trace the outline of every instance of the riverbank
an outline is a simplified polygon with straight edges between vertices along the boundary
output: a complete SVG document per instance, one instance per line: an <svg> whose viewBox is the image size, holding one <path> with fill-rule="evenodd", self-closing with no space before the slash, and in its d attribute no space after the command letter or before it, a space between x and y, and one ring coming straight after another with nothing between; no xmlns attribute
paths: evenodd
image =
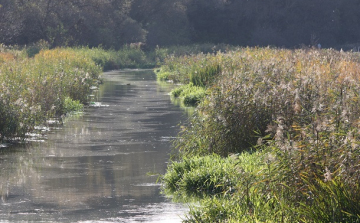
<svg viewBox="0 0 360 223"><path fill-rule="evenodd" d="M179 130L176 126L180 122L185 121L186 116L182 110L170 102L167 93L173 86L159 86L152 70L128 69L105 72L101 75L102 83L95 95L96 105L84 108L83 114L69 116L62 126L51 125L38 135L29 136L30 142L25 144L13 144L7 148L0 148L0 222L155 222L181 222L181 218L188 210L186 205L173 203L160 193L160 184L156 182L158 176L150 173L164 174L169 158L170 139L176 136Z"/></svg>
<svg viewBox="0 0 360 223"><path fill-rule="evenodd" d="M243 48L224 53L205 54L168 58L157 74L159 78L204 88L205 92L188 126L184 126L179 138L175 143L181 154L169 166L163 178L165 192L180 200L198 200L201 206L192 208L185 222L360 222L360 209L358 205L360 198L360 152L358 147L360 136L358 129L360 121L360 62L358 54L341 52L329 49L319 50L310 49L296 50L289 50L265 48Z"/></svg>
<svg viewBox="0 0 360 223"><path fill-rule="evenodd" d="M49 118L58 117L74 110L81 110L83 106L89 103L90 98L88 97L91 87L98 85L101 72L109 70L128 68L152 68L160 66L169 55L175 56L186 55L202 52L214 52L218 50L225 50L230 47L226 45L215 46L208 44L185 46L179 46L164 48L158 48L147 51L128 45L117 51L113 50L106 50L99 47L90 49L86 47L49 49L47 42L42 41L38 43L27 47L7 47L0 44L0 140L23 139L26 133L31 132L35 126L42 124Z"/></svg>
<svg viewBox="0 0 360 223"><path fill-rule="evenodd" d="M40 52L33 57L28 57L21 51L6 51L1 53L2 59L0 65L0 87L1 97L0 116L1 120L0 127L0 139L10 139L16 137L22 138L27 133L33 130L35 126L41 124L47 119L51 117L59 116L67 112L72 108L81 108L80 104L85 104L87 101L87 96L91 87L96 83L102 70L93 60L80 51L68 48L69 49L62 49L44 50Z"/></svg>
<svg viewBox="0 0 360 223"><path fill-rule="evenodd" d="M33 131L35 126L43 124L47 119L51 118L58 117L74 110L81 110L83 106L90 102L88 96L92 87L97 86L100 82L100 74L105 70L123 68L131 68L154 67L156 62L148 58L142 50L125 47L120 51L105 50L100 48L64 48L48 49L44 43L37 46L19 49L1 46L0 53L0 99L0 140L10 140L16 138L24 138L25 134Z"/></svg>

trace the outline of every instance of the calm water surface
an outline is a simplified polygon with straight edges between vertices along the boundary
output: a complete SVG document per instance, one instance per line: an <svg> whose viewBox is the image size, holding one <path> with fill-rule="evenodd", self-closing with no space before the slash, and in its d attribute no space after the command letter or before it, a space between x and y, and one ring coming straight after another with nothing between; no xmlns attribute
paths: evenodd
<svg viewBox="0 0 360 223"><path fill-rule="evenodd" d="M180 222L183 215L187 210L186 206L172 203L160 193L160 185L156 183L157 177L149 175L150 172L164 174L171 149L171 139L176 136L179 130L178 124L186 119L186 115L177 107L172 105L167 94L169 89L156 83L156 79L153 71L115 71L104 73L104 83L99 90L94 92L94 97L97 102L92 107L86 108L82 116L68 118L63 126L57 127L43 128L40 134L32 136L37 140L26 145L0 149L0 222L147 222Z"/></svg>

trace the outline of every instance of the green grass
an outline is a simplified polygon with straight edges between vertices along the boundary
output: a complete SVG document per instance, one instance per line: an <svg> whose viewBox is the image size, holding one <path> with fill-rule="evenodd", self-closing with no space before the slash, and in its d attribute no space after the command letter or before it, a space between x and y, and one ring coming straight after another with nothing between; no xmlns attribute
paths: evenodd
<svg viewBox="0 0 360 223"><path fill-rule="evenodd" d="M235 169L236 159L223 159L216 155L202 157L186 158L180 162L175 162L168 168L172 169L164 176L164 181L166 186L166 190L181 197L196 196L201 197L205 195L216 195L233 191L235 181L236 183L236 178L232 178L231 170Z"/></svg>
<svg viewBox="0 0 360 223"><path fill-rule="evenodd" d="M253 153L244 152L244 153L223 158L217 155L209 155L198 157L185 158L178 162L174 162L169 165L167 173L163 176L164 192L172 195L175 201L199 203L201 205L190 205L190 210L184 222L360 222L360 209L358 205L359 197L359 187L348 187L338 178L325 182L321 178L310 183L309 178L288 179L289 175L279 169L283 163L272 155L272 151L264 150ZM301 188L295 186L301 184ZM295 181L293 184L289 180Z"/></svg>
<svg viewBox="0 0 360 223"><path fill-rule="evenodd" d="M202 87L194 86L191 82L190 84L179 86L181 87L176 88L171 91L171 95L176 98L180 98L182 103L186 106L195 106L199 104L202 100L205 97L206 93L205 89Z"/></svg>
<svg viewBox="0 0 360 223"><path fill-rule="evenodd" d="M200 206L192 206L185 222L251 222L255 221L264 222L281 222L282 219L292 220L296 218L282 215L288 215L291 211L289 208L285 209L282 204L277 201L277 194L273 189L273 184L269 178L273 171L266 162L267 152L246 153L235 155L224 158L217 155L210 155L198 157L185 158L179 162L173 162L169 167L167 173L163 176L164 189L165 193L174 195L175 200L195 202L200 202Z"/></svg>

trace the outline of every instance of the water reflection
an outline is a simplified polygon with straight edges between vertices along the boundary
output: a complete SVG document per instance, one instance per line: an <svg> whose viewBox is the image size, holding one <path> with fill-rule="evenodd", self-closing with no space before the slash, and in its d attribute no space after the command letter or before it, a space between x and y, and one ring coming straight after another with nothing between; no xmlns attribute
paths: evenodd
<svg viewBox="0 0 360 223"><path fill-rule="evenodd" d="M171 143L170 139L177 135L179 122L185 118L183 113L179 108L172 105L167 94L169 86L160 86L156 84L155 77L152 71L140 72L109 72L104 74L105 81L96 94L94 103L102 105L87 108L82 116L69 118L61 128L52 128L44 134L47 139L43 142L35 142L14 148L1 149L0 162L0 220L17 221L108 222L180 222L180 215L187 209L179 204L173 204L160 194L160 185L156 184L157 176L148 176L149 171L164 174L169 156Z"/></svg>

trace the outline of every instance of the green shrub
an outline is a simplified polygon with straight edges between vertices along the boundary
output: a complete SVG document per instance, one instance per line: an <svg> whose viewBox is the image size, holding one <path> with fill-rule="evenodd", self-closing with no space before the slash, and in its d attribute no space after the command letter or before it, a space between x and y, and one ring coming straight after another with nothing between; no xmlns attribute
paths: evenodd
<svg viewBox="0 0 360 223"><path fill-rule="evenodd" d="M170 72L163 71L160 69L156 69L155 72L157 76L157 78L158 80L163 81L173 80L174 78L171 77L172 73Z"/></svg>
<svg viewBox="0 0 360 223"><path fill-rule="evenodd" d="M192 83L196 86L207 87L205 86L210 86L218 75L221 73L221 68L219 64L214 63L209 65L206 64L196 68L193 68L192 72L190 74L190 83Z"/></svg>
<svg viewBox="0 0 360 223"><path fill-rule="evenodd" d="M277 200L282 197L277 197L278 193L283 190L274 186L280 182L272 182L273 179L269 178L275 169L273 169L266 163L267 152L245 153L224 158L217 155L209 155L201 157L193 157L185 158L179 162L174 162L169 166L168 170L163 179L165 193L173 195L175 200L198 201L201 205L191 205L189 213L185 222L275 222L279 222L283 221L288 222L296 221L299 217L289 215L290 209L293 205L286 207Z"/></svg>
<svg viewBox="0 0 360 223"><path fill-rule="evenodd" d="M288 153L286 161L281 159L281 155L276 156L280 151L268 147L260 152L250 153L245 152L239 155L235 155L225 158L215 155L209 155L201 157L194 157L184 158L180 161L171 163L163 179L165 193L173 195L173 199L183 201L198 201L201 205L191 205L189 213L185 222L306 222L360 222L360 210L358 204L360 198L359 183L354 181L350 185L347 180L342 180L334 173L318 176L322 178L309 177L313 172L297 172L296 166L291 162L300 155L295 154L290 158Z"/></svg>

